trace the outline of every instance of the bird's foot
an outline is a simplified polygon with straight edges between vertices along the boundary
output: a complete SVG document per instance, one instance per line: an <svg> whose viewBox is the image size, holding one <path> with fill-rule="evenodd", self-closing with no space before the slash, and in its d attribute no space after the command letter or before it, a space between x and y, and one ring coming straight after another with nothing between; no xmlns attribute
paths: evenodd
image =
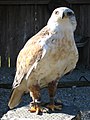
<svg viewBox="0 0 90 120"><path fill-rule="evenodd" d="M41 106L40 104L34 103L35 104L30 104L30 108L29 111L32 112L36 112L36 114L47 113L48 112L48 108Z"/></svg>
<svg viewBox="0 0 90 120"><path fill-rule="evenodd" d="M45 113L49 112L48 111L48 109L44 107L36 106L38 107L33 106L28 110L31 112L36 112L36 114Z"/></svg>
<svg viewBox="0 0 90 120"><path fill-rule="evenodd" d="M51 110L51 111L60 110L62 109L62 105L60 104L57 105L53 104L49 104L48 103L47 108Z"/></svg>

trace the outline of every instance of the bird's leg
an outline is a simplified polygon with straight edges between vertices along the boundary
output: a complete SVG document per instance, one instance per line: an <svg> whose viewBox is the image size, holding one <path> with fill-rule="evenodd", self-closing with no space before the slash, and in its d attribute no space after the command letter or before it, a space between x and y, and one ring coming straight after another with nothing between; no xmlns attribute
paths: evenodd
<svg viewBox="0 0 90 120"><path fill-rule="evenodd" d="M50 100L50 102L47 106L50 110L54 111L55 109L60 110L62 109L62 105L61 104L59 105L55 105L54 99L57 87L57 81L53 81L49 83L48 85L48 89Z"/></svg>
<svg viewBox="0 0 90 120"><path fill-rule="evenodd" d="M31 96L33 101L30 103L30 112L36 112L40 104L40 89L39 85L33 85L29 87L30 95Z"/></svg>
<svg viewBox="0 0 90 120"><path fill-rule="evenodd" d="M29 111L32 112L36 112L36 114L39 114L41 112L46 112L44 108L41 106L40 95L40 89L39 85L34 85L30 87L29 88L30 92L30 96L31 96L33 100L30 104L30 108Z"/></svg>

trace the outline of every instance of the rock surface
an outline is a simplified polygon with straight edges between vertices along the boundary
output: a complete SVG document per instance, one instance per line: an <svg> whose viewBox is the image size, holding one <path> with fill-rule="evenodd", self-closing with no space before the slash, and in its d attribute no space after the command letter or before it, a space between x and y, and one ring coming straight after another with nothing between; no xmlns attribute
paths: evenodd
<svg viewBox="0 0 90 120"><path fill-rule="evenodd" d="M79 108L81 112L81 120L90 120L90 94L89 90L90 92L90 87L79 87L73 86L70 88L61 88L57 89L57 90L55 98L56 100L59 99L63 102L62 103L69 106L73 104ZM4 120L4 117L6 120L10 120L7 118L9 117L8 114L6 118L6 113L8 105L9 98L11 91L11 89L0 88L0 119L3 118L2 120ZM79 81L80 76L85 76L90 82L90 69L82 68L83 67L79 68L81 67L78 68L73 71L73 72L68 75L63 77L61 81ZM15 70L14 70L10 68L8 69L0 68L0 84L7 84L7 83L11 84L13 82ZM27 111L26 104L27 105L29 104L31 100L29 94L28 94L24 96L23 97L22 101L18 107L19 110L23 109L23 107L21 106L26 106L25 108ZM47 89L43 89L41 92L42 97L42 101L45 102L47 101L48 103L49 99ZM41 119L44 120L43 116L50 116L49 119L51 120L50 117L54 115L56 115L56 116L58 115L53 113L48 115L45 114L41 116ZM16 112L12 111L8 111L7 114L12 113L12 115ZM60 116L61 116L61 111L57 114ZM86 81L85 79L81 79L80 81ZM28 117L26 112L25 111L26 117ZM16 120L18 119L13 119L11 116L12 120ZM17 114L20 115L20 113ZM58 119L57 116L56 119ZM30 112L29 114L31 115ZM24 114L23 112L22 114ZM63 118L62 120L64 120ZM4 115L5 113L5 116Z"/></svg>
<svg viewBox="0 0 90 120"><path fill-rule="evenodd" d="M80 120L79 110L76 106L72 105L70 106L64 105L61 111L57 111L48 113L44 113L41 115L36 115L36 113L31 113L28 111L29 107L30 106L26 106L12 110L9 110L6 114L5 113L1 119L2 120L19 120L23 119L26 120L24 119L35 120Z"/></svg>

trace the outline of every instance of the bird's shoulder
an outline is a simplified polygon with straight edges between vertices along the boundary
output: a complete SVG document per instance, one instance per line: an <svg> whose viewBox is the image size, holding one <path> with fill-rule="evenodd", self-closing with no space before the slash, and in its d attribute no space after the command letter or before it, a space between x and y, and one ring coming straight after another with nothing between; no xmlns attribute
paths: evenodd
<svg viewBox="0 0 90 120"><path fill-rule="evenodd" d="M48 26L45 26L45 27L40 30L40 31L28 40L24 47L28 47L30 45L31 46L36 44L40 41L45 41L43 40L48 39L50 37L51 37L52 32ZM44 39L44 38L45 38L45 39Z"/></svg>
<svg viewBox="0 0 90 120"><path fill-rule="evenodd" d="M51 33L50 29L46 26L35 35L31 38L30 38L22 49L19 53L17 59L17 67L23 64L23 67L25 63L25 66L29 66L30 63L32 65L34 63L38 56L40 56L42 54L43 48L42 43L44 43L44 41L49 39L50 38L52 33Z"/></svg>

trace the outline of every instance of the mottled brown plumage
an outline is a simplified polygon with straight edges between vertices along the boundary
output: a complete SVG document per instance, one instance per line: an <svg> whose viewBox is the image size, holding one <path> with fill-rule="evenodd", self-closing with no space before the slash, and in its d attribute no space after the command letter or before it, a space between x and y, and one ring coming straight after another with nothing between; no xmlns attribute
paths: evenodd
<svg viewBox="0 0 90 120"><path fill-rule="evenodd" d="M60 78L67 73L75 68L76 64L78 60L78 52L75 44L74 37L73 33L76 28L76 21L74 13L71 9L65 7L61 7L54 10L46 26L39 32L29 40L27 42L23 48L20 52L17 58L17 62L15 80L14 78L13 86L14 92L13 92L10 100L8 105L11 108L15 107L18 104L22 94L27 91L31 93L30 94L33 100L33 104L31 107L30 111L42 111L41 108L38 103L40 99L40 88L46 87L47 85L50 98L51 105L50 103L49 107L53 110L58 107L54 105L54 97L59 77ZM19 94L20 97L16 97L16 94ZM21 94L18 92L22 90ZM16 102L13 101L17 100L16 101ZM20 87L23 86L22 88ZM24 82L24 86L23 84Z"/></svg>

